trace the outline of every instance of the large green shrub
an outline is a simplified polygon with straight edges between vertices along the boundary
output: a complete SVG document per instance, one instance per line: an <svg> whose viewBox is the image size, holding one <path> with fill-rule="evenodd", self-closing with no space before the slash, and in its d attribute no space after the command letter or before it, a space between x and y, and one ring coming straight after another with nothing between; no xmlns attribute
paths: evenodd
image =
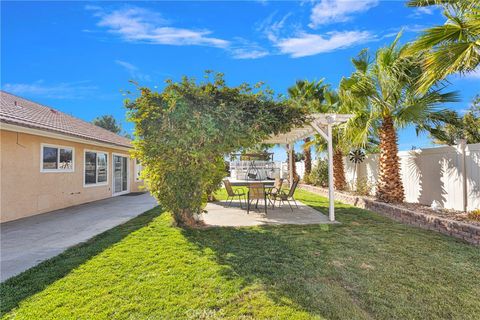
<svg viewBox="0 0 480 320"><path fill-rule="evenodd" d="M262 90L260 86L252 87L245 84L235 87L227 87L222 74L216 74L213 80L207 80L200 84L186 77L179 83L168 81L165 89L161 92L154 92L147 88L139 88L140 94L135 100L126 102L130 118L135 124L134 154L144 167L142 174L148 188L164 208L172 212L177 223L191 225L195 224L194 214L200 213L205 194L218 188L224 175L224 156L237 150L250 147L260 142L270 134L287 131L292 125L301 124L305 121L305 110L288 105L285 101L277 101L271 92Z"/></svg>
<svg viewBox="0 0 480 320"><path fill-rule="evenodd" d="M322 159L318 159L316 164L313 168L307 179L310 183L316 186L327 187L328 185L328 165L327 161Z"/></svg>

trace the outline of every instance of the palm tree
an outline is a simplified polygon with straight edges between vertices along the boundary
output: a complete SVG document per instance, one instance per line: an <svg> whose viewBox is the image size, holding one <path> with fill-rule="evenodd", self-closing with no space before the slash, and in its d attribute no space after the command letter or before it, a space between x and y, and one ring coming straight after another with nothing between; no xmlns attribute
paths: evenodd
<svg viewBox="0 0 480 320"><path fill-rule="evenodd" d="M452 145L457 144L459 139L465 139L466 143L469 144L480 143L480 95L477 95L474 99L471 106L467 110L467 111L462 117L455 111L449 111L451 118L446 120L440 125L433 127L427 125L421 128L429 133L434 143Z"/></svg>
<svg viewBox="0 0 480 320"><path fill-rule="evenodd" d="M437 108L440 103L459 100L455 92L442 93L442 88L430 87L423 93L418 92L418 79L422 76L421 61L418 56L403 55L408 46L399 46L400 33L392 44L377 51L375 56L372 60L367 50L362 50L358 56L352 60L355 70L349 78L341 79L341 93L342 103L348 106L355 116L347 122L345 136L355 144L366 143L373 134L378 135L380 142L379 176L377 184L376 195L380 200L394 203L404 201L404 191L400 173L397 136L396 128L411 124L416 125L433 124L437 122L446 111Z"/></svg>
<svg viewBox="0 0 480 320"><path fill-rule="evenodd" d="M426 29L410 47L405 53L408 54L415 54L419 52L424 52L423 59L424 74L419 79L420 84L418 90L425 93L436 81L445 79L449 74L459 73L463 74L475 71L480 63L480 2L477 0L412 0L408 2L408 6L415 7L433 5L441 5L444 9L443 14L447 21L442 25Z"/></svg>
<svg viewBox="0 0 480 320"><path fill-rule="evenodd" d="M332 132L332 141L334 148L333 161L334 183L334 188L337 190L345 190L347 185L345 175L345 169L343 160L344 158L344 153L348 151L352 145L344 137L343 131L345 127L341 126L336 126ZM324 96L325 98L321 108L322 112L341 113L345 113L349 112L343 108L340 97L336 91L327 86L324 90ZM318 137L315 141L317 152L327 151L327 143L324 138Z"/></svg>
<svg viewBox="0 0 480 320"><path fill-rule="evenodd" d="M323 80L318 81L298 80L293 87L288 88L288 93L291 100L296 104L306 107L313 112L321 112L320 108L324 99L323 93L326 86L323 84ZM309 137L304 139L304 144L303 149L304 153L305 173L306 176L310 174L312 166L311 147L311 142Z"/></svg>

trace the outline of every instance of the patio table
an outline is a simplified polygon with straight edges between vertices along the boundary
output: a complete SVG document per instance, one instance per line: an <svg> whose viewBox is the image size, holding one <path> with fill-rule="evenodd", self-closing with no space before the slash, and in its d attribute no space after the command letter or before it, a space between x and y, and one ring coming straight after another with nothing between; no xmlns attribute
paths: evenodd
<svg viewBox="0 0 480 320"><path fill-rule="evenodd" d="M232 186L247 186L247 187L255 183L259 183L263 184L265 188L272 187L274 186L275 180L235 180L231 179L233 180L229 180Z"/></svg>
<svg viewBox="0 0 480 320"><path fill-rule="evenodd" d="M229 180L231 185L233 186L240 187L246 187L250 188L250 185L255 184L262 184L266 194L267 194L266 202L268 201L272 206L273 209L275 207L274 206L271 200L268 196L268 194L274 187L275 180L236 180L233 179ZM267 206L267 203L264 205Z"/></svg>

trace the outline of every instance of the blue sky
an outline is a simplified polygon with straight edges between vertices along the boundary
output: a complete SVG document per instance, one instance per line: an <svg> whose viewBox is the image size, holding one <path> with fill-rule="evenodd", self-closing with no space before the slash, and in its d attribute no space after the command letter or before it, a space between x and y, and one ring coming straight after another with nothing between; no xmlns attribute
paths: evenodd
<svg viewBox="0 0 480 320"><path fill-rule="evenodd" d="M298 79L322 79L336 87L341 77L349 75L353 69L349 60L363 48L374 50L391 42L398 31L405 30L401 41L410 41L425 27L443 23L440 9L408 9L403 1L379 1L375 0L353 1L322 0L297 2L275 1L227 2L76 2L1 2L1 88L7 91L53 107L88 121L101 114L112 114L122 122L125 129L131 132L132 126L125 121L122 90L133 89L127 80L132 79L145 86L162 88L167 77L176 80L185 75L201 78L206 69L224 72L229 84L264 82L278 93L282 93ZM480 92L480 71L463 78L456 76L451 78L451 90L460 90L462 101L448 106L461 112L467 108L474 95ZM426 136L417 137L412 127L400 130L399 145L401 150L432 145Z"/></svg>

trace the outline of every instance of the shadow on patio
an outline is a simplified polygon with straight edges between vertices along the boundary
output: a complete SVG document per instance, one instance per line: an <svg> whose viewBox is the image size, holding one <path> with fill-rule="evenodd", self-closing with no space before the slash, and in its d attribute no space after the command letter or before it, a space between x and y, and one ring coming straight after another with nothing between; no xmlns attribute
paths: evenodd
<svg viewBox="0 0 480 320"><path fill-rule="evenodd" d="M326 216L320 212L308 206L297 200L298 208L292 203L292 210L286 203L281 206L277 206L273 209L269 204L266 215L264 211L264 204L260 203L256 209L253 203L250 208L250 211L247 215L246 203L242 204L243 208L240 207L240 202L234 200L230 206L228 201L220 201L208 203L205 209L207 213L202 214L202 218L205 223L210 226L229 226L236 227L245 226L268 225L293 224L297 225L316 224L329 224L338 222L330 222Z"/></svg>

